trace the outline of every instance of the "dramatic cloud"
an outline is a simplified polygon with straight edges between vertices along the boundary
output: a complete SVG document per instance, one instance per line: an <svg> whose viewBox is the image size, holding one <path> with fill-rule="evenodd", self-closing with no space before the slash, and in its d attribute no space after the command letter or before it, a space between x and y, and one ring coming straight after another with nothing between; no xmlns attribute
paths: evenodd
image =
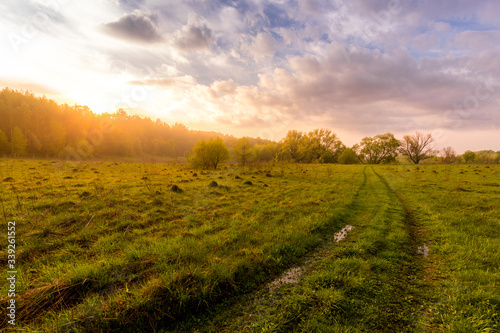
<svg viewBox="0 0 500 333"><path fill-rule="evenodd" d="M161 41L162 38L155 24L157 16L151 13L145 13L137 10L132 13L124 16L114 22L107 23L103 25L102 30L111 35L118 38L135 41L148 43Z"/></svg>
<svg viewBox="0 0 500 333"><path fill-rule="evenodd" d="M350 1L306 0L302 1L282 0L199 1L119 0L105 2L92 0L84 3L72 2L65 5L47 7L36 2L19 5L0 4L5 19L0 25L0 31L8 42L0 55L3 64L0 79L17 87L20 82L29 82L34 91L42 93L48 81L55 97L68 96L101 112L119 107L170 122L181 122L192 128L223 131L231 134L260 136L280 140L291 127L302 131L325 126L336 132L351 145L365 136L390 131L400 135L417 130L432 132L439 138L438 144L453 145L449 140L469 137L456 150L465 149L467 141L482 140L485 146L500 129L500 25L495 14L500 12L500 2L492 0L478 1L469 0L447 1L356 0ZM482 130L484 135L471 138Z"/></svg>

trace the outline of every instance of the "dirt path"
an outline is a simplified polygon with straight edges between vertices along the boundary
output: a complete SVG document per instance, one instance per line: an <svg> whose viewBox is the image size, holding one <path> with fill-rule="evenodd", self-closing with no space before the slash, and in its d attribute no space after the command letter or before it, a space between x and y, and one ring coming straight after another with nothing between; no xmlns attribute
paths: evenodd
<svg viewBox="0 0 500 333"><path fill-rule="evenodd" d="M416 233L416 221L383 179L369 166L364 171L365 181L350 209L346 224L342 229L330 236L328 241L304 257L299 265L288 270L280 277L250 295L244 296L241 301L219 315L208 325L204 324L198 331L232 332L237 331L257 332L318 331L422 331L421 320L424 314L420 310L424 287L422 265L425 259L422 245Z"/></svg>

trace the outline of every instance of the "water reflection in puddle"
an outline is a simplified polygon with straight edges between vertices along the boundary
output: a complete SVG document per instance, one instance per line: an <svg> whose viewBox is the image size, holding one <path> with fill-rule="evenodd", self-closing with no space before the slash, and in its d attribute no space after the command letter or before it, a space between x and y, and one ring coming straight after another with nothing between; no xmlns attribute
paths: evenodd
<svg viewBox="0 0 500 333"><path fill-rule="evenodd" d="M425 258L427 258L429 253L429 249L427 245L424 243L423 245L418 247L417 249L417 253L419 254L423 254Z"/></svg>
<svg viewBox="0 0 500 333"><path fill-rule="evenodd" d="M287 284L293 284L298 282L304 270L300 267L294 267L282 273L282 276L268 284L269 292L272 293L282 285ZM334 234L334 242L338 242L346 238L348 232L352 230L355 226L347 225L338 232Z"/></svg>
<svg viewBox="0 0 500 333"><path fill-rule="evenodd" d="M268 288L271 293L282 285L285 284L290 284L297 283L302 273L302 269L299 267L293 267L285 272L281 277L275 280L268 284Z"/></svg>
<svg viewBox="0 0 500 333"><path fill-rule="evenodd" d="M335 234L334 235L334 239L337 243L338 242L342 240L347 236L347 232L351 231L354 227L350 225L346 225L345 227Z"/></svg>

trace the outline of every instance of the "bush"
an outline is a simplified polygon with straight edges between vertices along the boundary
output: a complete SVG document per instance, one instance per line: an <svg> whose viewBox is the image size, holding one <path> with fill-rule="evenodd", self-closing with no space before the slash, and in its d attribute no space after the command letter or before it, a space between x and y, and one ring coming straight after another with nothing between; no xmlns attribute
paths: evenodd
<svg viewBox="0 0 500 333"><path fill-rule="evenodd" d="M216 139L211 138L207 143L205 140L199 141L193 149L193 154L191 155L189 160L192 166L196 168L207 169L216 169L218 165L229 158L229 152L227 148L220 137Z"/></svg>

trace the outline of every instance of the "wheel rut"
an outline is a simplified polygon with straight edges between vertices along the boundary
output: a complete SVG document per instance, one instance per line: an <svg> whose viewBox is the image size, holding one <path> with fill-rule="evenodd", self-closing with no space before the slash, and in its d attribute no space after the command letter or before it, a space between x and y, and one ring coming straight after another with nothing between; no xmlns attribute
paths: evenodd
<svg viewBox="0 0 500 333"><path fill-rule="evenodd" d="M370 165L363 169L365 179L349 208L343 228L330 236L328 241L306 255L296 267L292 267L281 276L250 295L245 295L243 299L213 321L207 331L245 331L250 332L273 331L312 331L357 329L383 332L390 328L397 331L418 331L420 312L421 263L423 256L417 253L418 240L415 234L415 220L386 182Z"/></svg>

